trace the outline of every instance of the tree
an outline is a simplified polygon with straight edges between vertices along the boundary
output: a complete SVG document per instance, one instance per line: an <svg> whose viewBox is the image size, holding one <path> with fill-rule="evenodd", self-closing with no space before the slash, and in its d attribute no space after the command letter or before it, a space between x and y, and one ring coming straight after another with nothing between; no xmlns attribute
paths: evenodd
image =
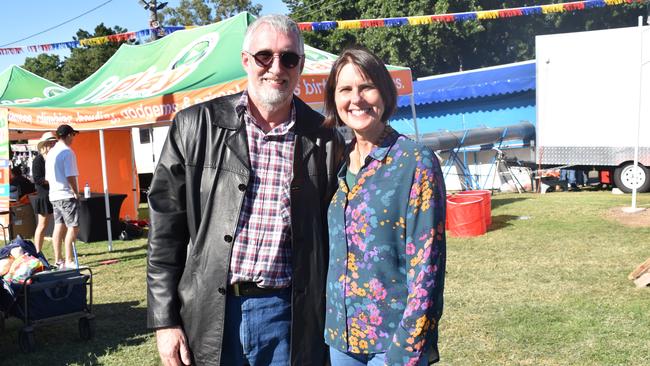
<svg viewBox="0 0 650 366"><path fill-rule="evenodd" d="M163 19L162 23L169 25L207 25L233 16L243 11L247 11L258 16L262 8L259 4L253 5L250 0L228 0L224 1L212 0L181 0L178 7L167 7L159 12Z"/></svg>
<svg viewBox="0 0 650 366"><path fill-rule="evenodd" d="M411 67L414 77L437 74L532 59L535 57L534 44L536 35L637 25L636 16L645 14L644 4L635 3L581 11L517 17L491 20L475 20L445 23L437 22L430 25L391 27L311 32L305 32L305 41L312 46L337 54L346 46L357 43L364 45L388 63ZM291 17L297 21L318 21L368 19L454 13L519 7L524 6L521 1L439 0L358 0L354 2L343 2L336 0L283 0L289 9Z"/></svg>
<svg viewBox="0 0 650 366"><path fill-rule="evenodd" d="M60 61L59 56L55 55L42 54L34 58L26 58L23 68L56 83L69 88L84 80L100 68L118 49L122 42L110 42L101 45L85 46L77 48L71 49L71 55ZM107 36L126 32L127 30L115 25L114 29L107 28L102 22L95 29L93 34L81 29L77 31L76 36L72 39L77 40Z"/></svg>
<svg viewBox="0 0 650 366"><path fill-rule="evenodd" d="M27 70L48 80L61 84L62 80L62 70L63 64L58 55L45 54L41 54L36 57L29 57L25 59L25 63L22 67Z"/></svg>
<svg viewBox="0 0 650 366"><path fill-rule="evenodd" d="M62 71L62 81L64 86L70 87L75 85L84 80L100 68L118 49L122 42L110 42L100 45L88 46L77 48L71 50L71 55L65 59ZM93 35L84 30L79 30L74 38L75 40L106 36L122 33L128 31L116 25L113 29L105 27L101 22L95 29Z"/></svg>
<svg viewBox="0 0 650 366"><path fill-rule="evenodd" d="M367 47L388 63L411 67L415 76L458 70L461 40L477 30L476 22L465 22L461 23L437 23L425 26L409 26L327 31L323 32L308 32L304 34L306 43L333 53L338 53L347 46L358 43ZM301 0L286 1L292 17L298 21L317 21L347 19L367 19L421 15L452 12L459 8L458 1L406 0L395 1L383 0L359 0L353 3L343 3L335 1Z"/></svg>

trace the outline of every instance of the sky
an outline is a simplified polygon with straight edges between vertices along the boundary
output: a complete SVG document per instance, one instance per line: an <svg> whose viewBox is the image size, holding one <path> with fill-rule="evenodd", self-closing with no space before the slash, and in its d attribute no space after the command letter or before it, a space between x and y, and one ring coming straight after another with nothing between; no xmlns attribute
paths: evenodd
<svg viewBox="0 0 650 366"><path fill-rule="evenodd" d="M0 25L0 48L18 47L72 41L76 33L80 29L93 33L96 26L103 22L105 26L110 27L119 26L130 31L138 31L148 28L149 11L145 10L136 0L49 0L15 1L3 1L2 7L3 19ZM22 66L26 57L37 57L39 53L27 52L25 47L25 52L19 55L0 55L0 73L12 65ZM287 13L286 5L280 0L252 0L263 5L262 14L279 13ZM68 51L50 52L59 55L61 60L70 55ZM180 0L166 0L169 6L177 6ZM41 32L43 33L27 39L22 39Z"/></svg>

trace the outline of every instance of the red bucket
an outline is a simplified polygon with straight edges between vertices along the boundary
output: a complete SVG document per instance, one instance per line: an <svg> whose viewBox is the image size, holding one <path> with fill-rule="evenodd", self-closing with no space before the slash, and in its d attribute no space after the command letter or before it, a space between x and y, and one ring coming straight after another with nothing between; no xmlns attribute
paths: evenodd
<svg viewBox="0 0 650 366"><path fill-rule="evenodd" d="M455 195L447 198L447 217L450 236L459 237L470 237L483 235L486 231L486 226L484 216L483 198L476 195Z"/></svg>
<svg viewBox="0 0 650 366"><path fill-rule="evenodd" d="M486 228L490 226L492 221L491 218L491 191L487 190L470 190L458 192L459 195L471 195L483 197L484 216Z"/></svg>

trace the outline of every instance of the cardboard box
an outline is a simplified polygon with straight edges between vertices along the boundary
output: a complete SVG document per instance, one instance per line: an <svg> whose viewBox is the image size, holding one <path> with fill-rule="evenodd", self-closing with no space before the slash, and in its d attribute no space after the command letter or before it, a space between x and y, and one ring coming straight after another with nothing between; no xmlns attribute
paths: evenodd
<svg viewBox="0 0 650 366"><path fill-rule="evenodd" d="M22 238L27 239L33 238L34 233L36 226L35 216L31 204L21 204L10 207L11 215L12 239L20 235Z"/></svg>

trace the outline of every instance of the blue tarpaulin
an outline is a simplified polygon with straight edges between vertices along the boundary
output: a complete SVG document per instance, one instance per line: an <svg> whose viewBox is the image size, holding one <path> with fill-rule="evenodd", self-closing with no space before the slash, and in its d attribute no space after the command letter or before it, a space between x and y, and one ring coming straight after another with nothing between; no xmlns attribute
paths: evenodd
<svg viewBox="0 0 650 366"><path fill-rule="evenodd" d="M413 83L414 100L416 105L451 101L534 90L536 81L535 60L512 64L429 77L423 80L418 80ZM403 96L398 98L398 107L410 106L410 96Z"/></svg>

